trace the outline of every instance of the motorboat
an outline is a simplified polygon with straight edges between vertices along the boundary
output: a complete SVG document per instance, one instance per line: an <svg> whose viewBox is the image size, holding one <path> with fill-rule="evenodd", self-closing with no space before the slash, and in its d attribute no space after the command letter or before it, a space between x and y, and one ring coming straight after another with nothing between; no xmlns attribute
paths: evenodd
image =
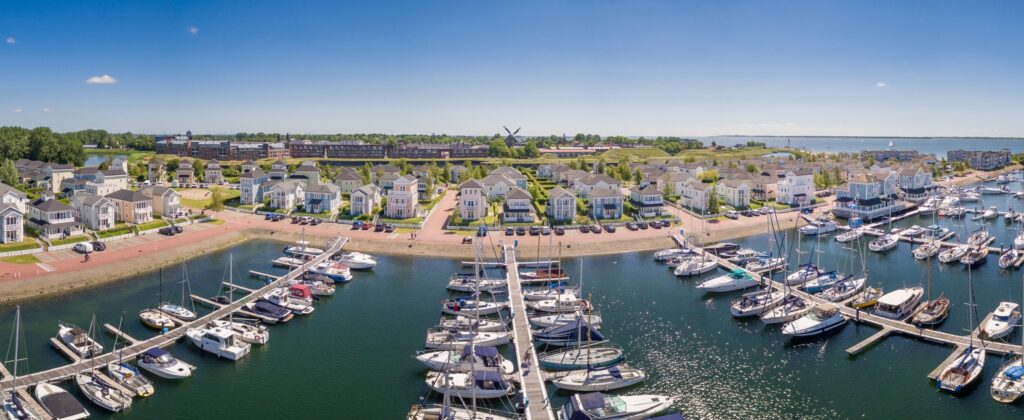
<svg viewBox="0 0 1024 420"><path fill-rule="evenodd" d="M964 192L960 197L960 201L963 202L975 202L979 201L981 197L979 193L973 192Z"/></svg>
<svg viewBox="0 0 1024 420"><path fill-rule="evenodd" d="M139 312L139 320L145 325L151 328L162 330L167 329L167 330L175 328L176 324L172 319L159 310L153 309L145 309Z"/></svg>
<svg viewBox="0 0 1024 420"><path fill-rule="evenodd" d="M247 355L251 349L250 344L236 338L234 330L215 326L206 325L187 329L185 333L188 338L198 347L202 350L215 355L219 358L224 358L229 360L236 361Z"/></svg>
<svg viewBox="0 0 1024 420"><path fill-rule="evenodd" d="M649 418L668 409L676 401L671 397L659 395L639 395L625 396L609 395L597 392L592 393L576 394L566 401L558 412L558 420L619 419L637 420Z"/></svg>
<svg viewBox="0 0 1024 420"><path fill-rule="evenodd" d="M599 328L602 322L601 315L594 313L572 312L574 313L564 313L547 315L533 316L529 318L529 322L534 326L541 328L548 328L557 325L563 325L576 322L577 319L584 318L589 319L589 324Z"/></svg>
<svg viewBox="0 0 1024 420"><path fill-rule="evenodd" d="M566 287L560 284L553 284L548 287L543 287L527 289L522 290L521 294L525 301L536 301L553 299L557 297L558 295L566 293L574 294L578 296L580 292L580 288L578 286Z"/></svg>
<svg viewBox="0 0 1024 420"><path fill-rule="evenodd" d="M986 186L978 188L979 192L984 195L993 194L1005 194L1010 193L1008 189L1004 187L995 187Z"/></svg>
<svg viewBox="0 0 1024 420"><path fill-rule="evenodd" d="M497 346L507 344L511 341L511 334L508 332L477 332L461 330L454 330L438 328L430 328L427 332L425 343L425 347L429 349L447 349L449 350L460 349L467 345L472 344L483 346Z"/></svg>
<svg viewBox="0 0 1024 420"><path fill-rule="evenodd" d="M425 382L432 390L441 394L459 398L466 398L487 399L500 398L513 395L517 391L504 374L491 370L475 371L467 373L455 372L428 372Z"/></svg>
<svg viewBox="0 0 1024 420"><path fill-rule="evenodd" d="M264 326L257 323L249 323L230 320L215 320L210 323L217 327L231 331L235 334L236 337L246 343L263 345L268 343L270 338L269 329Z"/></svg>
<svg viewBox="0 0 1024 420"><path fill-rule="evenodd" d="M558 388L563 390L581 392L606 391L624 388L643 382L646 378L646 372L623 363L605 368L572 371L562 376L552 379L552 384Z"/></svg>
<svg viewBox="0 0 1024 420"><path fill-rule="evenodd" d="M694 256L681 262L678 266L676 266L673 272L675 276L693 276L703 274L715 270L719 264L717 260L713 258L709 258L702 256Z"/></svg>
<svg viewBox="0 0 1024 420"><path fill-rule="evenodd" d="M743 270L737 269L728 274L713 278L697 285L696 287L706 292L729 292L754 287L760 283Z"/></svg>
<svg viewBox="0 0 1024 420"><path fill-rule="evenodd" d="M920 326L929 326L936 325L945 320L948 315L950 303L949 299L942 296L934 300L925 301L911 319L912 324Z"/></svg>
<svg viewBox="0 0 1024 420"><path fill-rule="evenodd" d="M583 319L578 319L575 323L554 326L538 331L533 332L533 337L535 342L552 346L564 347L576 345L583 342L590 343L604 342L605 336L595 327L589 324Z"/></svg>
<svg viewBox="0 0 1024 420"><path fill-rule="evenodd" d="M290 310L279 305L263 300L257 300L259 301L246 303L244 307L250 312L261 317L264 322L271 320L275 323L281 323L290 321L294 317L294 313Z"/></svg>
<svg viewBox="0 0 1024 420"><path fill-rule="evenodd" d="M857 296L850 304L854 308L860 309L872 307L872 306L876 305L879 298L884 295L884 290L879 287L868 287L860 293Z"/></svg>
<svg viewBox="0 0 1024 420"><path fill-rule="evenodd" d="M843 243L853 241L859 239L863 236L864 232L863 228L854 228L835 236L836 241Z"/></svg>
<svg viewBox="0 0 1024 420"><path fill-rule="evenodd" d="M305 260L312 259L326 252L322 249L310 247L308 241L301 240L296 242L296 244L291 246L286 246L282 249L285 255Z"/></svg>
<svg viewBox="0 0 1024 420"><path fill-rule="evenodd" d="M913 254L914 258L920 260L925 260L935 256L941 251L941 247L939 243L934 241L925 243L914 249Z"/></svg>
<svg viewBox="0 0 1024 420"><path fill-rule="evenodd" d="M498 414L488 410L479 408L473 408L459 407L443 404L417 404L412 406L406 416L406 420L519 420L520 417L507 413Z"/></svg>
<svg viewBox="0 0 1024 420"><path fill-rule="evenodd" d="M691 251L687 249L673 248L661 250L654 253L654 261L667 261L673 258L686 255L691 254Z"/></svg>
<svg viewBox="0 0 1024 420"><path fill-rule="evenodd" d="M902 320L911 314L918 305L924 292L923 287L917 286L895 290L884 295L878 299L874 314L886 318L897 320Z"/></svg>
<svg viewBox="0 0 1024 420"><path fill-rule="evenodd" d="M737 250L732 257L727 258L727 261L742 266L762 258L767 258L769 255L763 252L747 248Z"/></svg>
<svg viewBox="0 0 1024 420"><path fill-rule="evenodd" d="M184 321L194 321L197 317L195 312L182 306L169 303L161 303L157 309L162 312L177 319Z"/></svg>
<svg viewBox="0 0 1024 420"><path fill-rule="evenodd" d="M928 201L922 204L918 208L918 215L923 217L930 216L936 213L937 209L935 201L930 198Z"/></svg>
<svg viewBox="0 0 1024 420"><path fill-rule="evenodd" d="M605 343L599 344L584 344L580 346L561 349L538 354L537 359L541 367L548 370L574 370L590 368L602 368L617 364L623 360L625 351L620 347Z"/></svg>
<svg viewBox="0 0 1024 420"><path fill-rule="evenodd" d="M1011 208L1003 215L1005 223L1009 224L1013 222L1017 217L1020 213L1016 212Z"/></svg>
<svg viewBox="0 0 1024 420"><path fill-rule="evenodd" d="M869 250L876 252L882 252L890 250L896 247L898 243L899 236L894 234L886 234L882 236L872 240L868 246Z"/></svg>
<svg viewBox="0 0 1024 420"><path fill-rule="evenodd" d="M940 262L945 263L950 263L959 261L960 259L970 251L970 246L965 244L961 244L950 248L940 252L938 257Z"/></svg>
<svg viewBox="0 0 1024 420"><path fill-rule="evenodd" d="M996 179L996 183L999 184L1005 184L1010 182L1010 178L1005 174L1000 174Z"/></svg>
<svg viewBox="0 0 1024 420"><path fill-rule="evenodd" d="M98 406L108 411L117 413L122 412L131 407L132 403L132 396L124 393L112 384L101 378L93 372L79 372L74 376L75 382L78 386L80 391L85 397Z"/></svg>
<svg viewBox="0 0 1024 420"><path fill-rule="evenodd" d="M280 267L293 269L304 265L306 261L296 258L284 256L272 260L272 265L276 267Z"/></svg>
<svg viewBox="0 0 1024 420"><path fill-rule="evenodd" d="M181 379L190 377L194 368L190 365L175 358L167 351L158 347L154 347L142 353L138 358L136 362L139 368L147 371L159 377L166 379Z"/></svg>
<svg viewBox="0 0 1024 420"><path fill-rule="evenodd" d="M830 288L835 284L845 279L851 277L845 274L832 271L823 274L820 276L807 282L802 285L803 290L808 293L819 293Z"/></svg>
<svg viewBox="0 0 1024 420"><path fill-rule="evenodd" d="M338 262L325 261L308 268L309 273L322 275L340 283L345 283L352 280L353 276L352 276L350 267L348 265Z"/></svg>
<svg viewBox="0 0 1024 420"><path fill-rule="evenodd" d="M354 270L369 270L374 268L378 263L375 258L370 255L357 252L350 252L337 255L332 258L338 262L344 264Z"/></svg>
<svg viewBox="0 0 1024 420"><path fill-rule="evenodd" d="M774 308L782 303L786 297L786 293L780 290L775 290L769 287L767 289L746 293L740 298L735 300L731 303L730 310L733 317L741 317L758 316Z"/></svg>
<svg viewBox="0 0 1024 420"><path fill-rule="evenodd" d="M859 277L848 276L836 282L829 288L820 292L820 297L831 302L842 302L852 297L861 291L865 287L867 279L865 276Z"/></svg>
<svg viewBox="0 0 1024 420"><path fill-rule="evenodd" d="M925 227L922 235L920 236L924 239L935 240L940 240L944 238L950 231L949 229L939 225L930 225Z"/></svg>
<svg viewBox="0 0 1024 420"><path fill-rule="evenodd" d="M56 385L44 382L36 385L34 391L35 398L49 415L58 420L75 420L88 418L90 414L84 406L68 392L62 388Z"/></svg>
<svg viewBox="0 0 1024 420"><path fill-rule="evenodd" d="M987 261L988 251L985 247L977 246L972 248L960 259L960 263L969 267L975 267Z"/></svg>
<svg viewBox="0 0 1024 420"><path fill-rule="evenodd" d="M59 323L59 326L57 335L58 339L80 358L88 358L96 356L103 352L103 346L90 337L88 332L78 327L71 324Z"/></svg>
<svg viewBox="0 0 1024 420"><path fill-rule="evenodd" d="M581 299L572 294L562 294L553 299L538 301L531 301L526 303L526 306L538 312L568 312L585 311L589 309L589 303L586 299Z"/></svg>
<svg viewBox="0 0 1024 420"><path fill-rule="evenodd" d="M1024 198L1024 191L1018 191L1013 193L1012 194L1013 198L1018 198L1016 199Z"/></svg>
<svg viewBox="0 0 1024 420"><path fill-rule="evenodd" d="M150 380L143 375L137 368L126 363L111 363L107 365L109 377L123 387L133 392L139 397L149 397L155 393L155 388Z"/></svg>
<svg viewBox="0 0 1024 420"><path fill-rule="evenodd" d="M821 276L823 273L815 264L803 264L795 271L785 277L785 285L798 285Z"/></svg>
<svg viewBox="0 0 1024 420"><path fill-rule="evenodd" d="M261 298L265 301L279 306L289 310L295 314L300 315L307 315L313 313L314 309L311 301L306 299L293 296L290 289L301 285L295 285L288 288L279 288L272 290ZM313 294L309 291L310 296Z"/></svg>
<svg viewBox="0 0 1024 420"><path fill-rule="evenodd" d="M1016 249L1020 250L1024 250L1024 232L1022 232L1022 233L1016 236L1013 243L1013 247Z"/></svg>
<svg viewBox="0 0 1024 420"><path fill-rule="evenodd" d="M917 237L923 235L926 229L918 225L914 225L900 232L900 236L913 237Z"/></svg>
<svg viewBox="0 0 1024 420"><path fill-rule="evenodd" d="M795 337L808 337L823 334L838 329L845 325L846 319L840 312L838 308L831 306L820 306L815 307L799 318L786 324L781 331L785 335Z"/></svg>
<svg viewBox="0 0 1024 420"><path fill-rule="evenodd" d="M515 364L501 356L496 347L490 346L472 345L465 345L462 349L454 350L430 350L418 352L414 359L424 364L429 369L435 371L466 372L477 370L492 370L496 369L505 374L512 374L515 370Z"/></svg>
<svg viewBox="0 0 1024 420"><path fill-rule="evenodd" d="M962 207L951 207L946 209L945 213L940 215L951 218L963 218L966 214L966 209Z"/></svg>
<svg viewBox="0 0 1024 420"><path fill-rule="evenodd" d="M998 260L998 264L1000 268L1004 269L1011 268L1021 257L1024 253L1016 249L1011 248L1005 250L1001 252Z"/></svg>
<svg viewBox="0 0 1024 420"><path fill-rule="evenodd" d="M970 245L977 246L986 245L989 240L990 240L991 236L986 230L982 229L973 233L968 239L967 244Z"/></svg>
<svg viewBox="0 0 1024 420"><path fill-rule="evenodd" d="M560 268L539 268L532 271L523 271L519 273L522 280L533 281L538 281L557 280L566 278L567 274Z"/></svg>
<svg viewBox="0 0 1024 420"><path fill-rule="evenodd" d="M715 244L704 247L702 249L704 252L721 257L729 257L733 253L734 253L741 248L738 244L729 242L721 242Z"/></svg>
<svg viewBox="0 0 1024 420"><path fill-rule="evenodd" d="M799 228L799 232L802 234L811 236L834 232L837 228L837 224L830 220L817 219L806 225Z"/></svg>
<svg viewBox="0 0 1024 420"><path fill-rule="evenodd" d="M745 268L750 271L757 273L761 273L773 271L785 268L788 264L786 258L780 257L770 257L766 258L760 258L745 265Z"/></svg>
<svg viewBox="0 0 1024 420"><path fill-rule="evenodd" d="M1021 319L1021 314L1018 304L1013 302L1000 302L997 308L982 326L981 331L988 339L999 339L1007 336L1011 334L1014 327L1020 323Z"/></svg>
<svg viewBox="0 0 1024 420"><path fill-rule="evenodd" d="M1012 403L1024 395L1024 358L1019 358L1002 367L995 377L991 386L991 394L993 399L999 402L1008 404Z"/></svg>
<svg viewBox="0 0 1024 420"><path fill-rule="evenodd" d="M940 389L954 393L958 393L980 377L985 363L986 355L984 348L970 345L962 352L960 356L951 361L941 372L936 380Z"/></svg>
<svg viewBox="0 0 1024 420"><path fill-rule="evenodd" d="M488 319L475 317L470 315L463 314L452 317L441 317L438 324L438 328L462 330L472 330L484 332L499 332L508 330L508 326L506 322L499 321Z"/></svg>
<svg viewBox="0 0 1024 420"><path fill-rule="evenodd" d="M983 211L981 216L983 220L987 220L992 219L998 216L998 211L997 207L993 206L988 208Z"/></svg>
<svg viewBox="0 0 1024 420"><path fill-rule="evenodd" d="M459 315L464 313L476 316L483 315L488 315L497 313L508 306L508 302L490 302L462 297L458 298L441 300L441 312L452 315Z"/></svg>
<svg viewBox="0 0 1024 420"><path fill-rule="evenodd" d="M768 311L761 314L760 317L761 321L769 325L790 322L801 317L809 311L815 305L802 298L792 295L786 297L783 303Z"/></svg>
<svg viewBox="0 0 1024 420"><path fill-rule="evenodd" d="M507 281L504 279L492 279L482 278L478 279L471 275L457 275L450 278L447 288L450 290L460 292L477 292L475 291L485 292L497 290L507 287Z"/></svg>
<svg viewBox="0 0 1024 420"><path fill-rule="evenodd" d="M327 284L321 280L295 279L289 281L289 286L300 284L304 285L308 287L313 296L333 296L336 292L336 288L333 280L327 279L331 281Z"/></svg>

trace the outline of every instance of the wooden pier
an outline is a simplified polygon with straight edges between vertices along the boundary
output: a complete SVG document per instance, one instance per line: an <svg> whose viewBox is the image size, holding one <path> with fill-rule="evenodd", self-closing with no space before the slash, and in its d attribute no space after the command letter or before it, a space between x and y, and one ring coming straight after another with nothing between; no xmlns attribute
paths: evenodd
<svg viewBox="0 0 1024 420"><path fill-rule="evenodd" d="M16 391L21 399L33 413L35 413L40 420L52 420L53 418L46 411L24 388L21 388ZM13 374L8 371L4 363L0 363L0 380L7 379L13 379Z"/></svg>
<svg viewBox="0 0 1024 420"><path fill-rule="evenodd" d="M55 368L29 374L19 377L17 383L5 376L0 382L0 389L26 389L42 382L53 382L65 380L79 372L96 370L120 359L131 360L153 347L167 347L184 337L187 327L193 325L201 325L227 317L230 313L239 311L244 305L257 299L268 292L302 275L306 267L320 263L341 250L348 241L347 237L339 237L329 242L325 252L312 259L304 266L296 269L255 291L242 297L228 305L221 306L211 312L166 333L128 345L117 352L110 352L88 359L72 358L72 363ZM54 337L50 342L68 356L75 355Z"/></svg>
<svg viewBox="0 0 1024 420"><path fill-rule="evenodd" d="M886 328L882 328L877 332L864 340L850 347L846 350L849 355L853 356L857 355L867 348L877 343L892 333L892 329Z"/></svg>
<svg viewBox="0 0 1024 420"><path fill-rule="evenodd" d="M103 324L103 326L107 332L116 337L124 341L129 345L137 343L140 341L132 337L110 324Z"/></svg>
<svg viewBox="0 0 1024 420"><path fill-rule="evenodd" d="M512 319L515 349L519 361L518 378L523 395L528 404L526 414L526 420L555 419L554 414L549 401L542 371L540 369L526 310L526 305L522 295L522 291L514 247L506 245L504 249L504 256L510 305L513 314Z"/></svg>

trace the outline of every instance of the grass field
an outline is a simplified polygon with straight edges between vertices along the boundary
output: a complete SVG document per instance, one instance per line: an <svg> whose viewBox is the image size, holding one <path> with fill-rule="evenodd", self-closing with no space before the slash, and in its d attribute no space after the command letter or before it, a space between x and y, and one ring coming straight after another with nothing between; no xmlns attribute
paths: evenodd
<svg viewBox="0 0 1024 420"><path fill-rule="evenodd" d="M183 195L180 199L181 203L186 206L197 209L205 209L212 203L212 199L208 197L199 200L186 198ZM237 200L241 194L239 190L222 189L222 204L226 204L228 201Z"/></svg>
<svg viewBox="0 0 1024 420"><path fill-rule="evenodd" d="M167 226L167 223L162 220L155 220L148 223L137 225L137 229L140 231L144 231L149 230L156 229Z"/></svg>
<svg viewBox="0 0 1024 420"><path fill-rule="evenodd" d="M750 159L760 157L766 154L778 152L787 152L790 150L783 148L744 148L741 149L717 151L706 149L685 150L676 155L676 157L683 158L692 157L697 161L712 160L716 159L721 163L727 162L733 160Z"/></svg>
<svg viewBox="0 0 1024 420"><path fill-rule="evenodd" d="M92 239L86 235L75 235L67 238L52 240L50 242L51 246L56 246L69 244L76 243Z"/></svg>
<svg viewBox="0 0 1024 420"><path fill-rule="evenodd" d="M26 237L23 241L15 243L4 244L0 244L0 252L4 252L19 251L30 249L39 248L40 246L37 242L31 239Z"/></svg>
<svg viewBox="0 0 1024 420"><path fill-rule="evenodd" d="M104 231L96 232L100 239L131 233L133 232L131 228L126 224L124 223L118 223L112 228Z"/></svg>
<svg viewBox="0 0 1024 420"><path fill-rule="evenodd" d="M626 148L612 149L602 153L597 156L604 157L607 161L612 162L617 161L623 157L636 158L643 160L650 158L669 157L670 155L666 152L660 149L652 147L644 147L640 148Z"/></svg>
<svg viewBox="0 0 1024 420"><path fill-rule="evenodd" d="M28 255L23 255L6 257L0 258L0 262L15 264L35 264L41 261L32 254L26 254Z"/></svg>

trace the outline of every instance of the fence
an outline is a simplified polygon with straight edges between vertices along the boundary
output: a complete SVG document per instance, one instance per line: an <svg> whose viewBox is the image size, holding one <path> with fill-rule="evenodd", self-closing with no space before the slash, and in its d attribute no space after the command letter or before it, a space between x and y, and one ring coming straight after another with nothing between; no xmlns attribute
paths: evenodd
<svg viewBox="0 0 1024 420"><path fill-rule="evenodd" d="M4 257L8 257L33 254L44 252L42 247L38 247L34 248L14 251L0 252L0 258Z"/></svg>

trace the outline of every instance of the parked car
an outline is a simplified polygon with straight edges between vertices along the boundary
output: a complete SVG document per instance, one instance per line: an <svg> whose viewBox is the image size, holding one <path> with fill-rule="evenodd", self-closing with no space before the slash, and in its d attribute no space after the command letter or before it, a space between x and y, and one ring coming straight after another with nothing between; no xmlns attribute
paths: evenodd
<svg viewBox="0 0 1024 420"><path fill-rule="evenodd" d="M292 217L291 220L291 224L298 224L300 221L298 217Z"/></svg>
<svg viewBox="0 0 1024 420"><path fill-rule="evenodd" d="M635 231L639 229L638 225L634 222L629 222L626 224L626 228L631 231Z"/></svg>
<svg viewBox="0 0 1024 420"><path fill-rule="evenodd" d="M170 226L174 229L175 233L183 233L183 227L179 225L172 225L174 226Z"/></svg>
<svg viewBox="0 0 1024 420"><path fill-rule="evenodd" d="M660 229L661 227L660 221L651 221L647 223L651 228Z"/></svg>
<svg viewBox="0 0 1024 420"><path fill-rule="evenodd" d="M590 228L591 233L600 234L602 231L601 226L597 224L590 226L589 230Z"/></svg>
<svg viewBox="0 0 1024 420"><path fill-rule="evenodd" d="M363 230L369 230L373 228L375 224L367 222L361 226L362 231Z"/></svg>
<svg viewBox="0 0 1024 420"><path fill-rule="evenodd" d="M477 231L476 236L481 237L486 237L488 233L488 229L487 229L486 225L481 225Z"/></svg>
<svg viewBox="0 0 1024 420"><path fill-rule="evenodd" d="M105 243L101 241L95 241L91 243L95 251L103 251L107 248L106 247Z"/></svg>
<svg viewBox="0 0 1024 420"><path fill-rule="evenodd" d="M168 236L173 236L177 233L176 232L172 227L164 227L159 229L158 233Z"/></svg>
<svg viewBox="0 0 1024 420"><path fill-rule="evenodd" d="M516 235L518 236L522 236L526 235L526 229L523 227L520 227L516 228Z"/></svg>
<svg viewBox="0 0 1024 420"><path fill-rule="evenodd" d="M384 231L389 233L395 231L396 227L394 224L390 224L390 223L384 225Z"/></svg>
<svg viewBox="0 0 1024 420"><path fill-rule="evenodd" d="M307 225L311 222L310 221L308 217L299 217L299 219L298 220L300 225Z"/></svg>
<svg viewBox="0 0 1024 420"><path fill-rule="evenodd" d="M275 214L273 218L273 221L276 222L281 221L285 219L285 216L281 214Z"/></svg>
<svg viewBox="0 0 1024 420"><path fill-rule="evenodd" d="M565 230L564 228L559 226L554 228L554 232L555 234L560 236L565 234Z"/></svg>
<svg viewBox="0 0 1024 420"><path fill-rule="evenodd" d="M312 218L310 222L310 224L315 226L321 224L323 221L321 219L317 218Z"/></svg>
<svg viewBox="0 0 1024 420"><path fill-rule="evenodd" d="M813 209L811 208L803 208L802 210L801 208L801 213L806 214L811 214L813 213Z"/></svg>
<svg viewBox="0 0 1024 420"><path fill-rule="evenodd" d="M638 224L637 222L637 227L641 230L647 230L649 227L647 223L643 222L639 222Z"/></svg>
<svg viewBox="0 0 1024 420"><path fill-rule="evenodd" d="M382 224L377 224L374 228L374 232L381 232L385 230L385 226Z"/></svg>
<svg viewBox="0 0 1024 420"><path fill-rule="evenodd" d="M730 210L730 211L725 212L724 216L730 219L731 219L735 220L739 218L739 214L738 212L734 210Z"/></svg>
<svg viewBox="0 0 1024 420"><path fill-rule="evenodd" d="M515 229L511 227L505 229L505 235L507 236L511 236L515 235Z"/></svg>
<svg viewBox="0 0 1024 420"><path fill-rule="evenodd" d="M610 232L608 233L613 233L616 231L616 227L613 225L609 224L605 224L603 227L605 231Z"/></svg>
<svg viewBox="0 0 1024 420"><path fill-rule="evenodd" d="M541 234L546 236L550 235L552 231L550 227L546 226L545 226L541 228Z"/></svg>
<svg viewBox="0 0 1024 420"><path fill-rule="evenodd" d="M739 213L745 217L752 217L756 214L753 211L749 210L745 210Z"/></svg>
<svg viewBox="0 0 1024 420"><path fill-rule="evenodd" d="M73 248L74 251L79 253L86 254L93 252L93 248L92 244L87 242L86 242L76 244Z"/></svg>
<svg viewBox="0 0 1024 420"><path fill-rule="evenodd" d="M589 225L582 225L578 228L581 233L588 233L590 229Z"/></svg>
<svg viewBox="0 0 1024 420"><path fill-rule="evenodd" d="M265 215L265 220L272 220L274 219L274 215L272 213L268 213L266 214Z"/></svg>
<svg viewBox="0 0 1024 420"><path fill-rule="evenodd" d="M532 236L536 236L540 234L540 228L537 226L531 226L529 229L529 234Z"/></svg>
<svg viewBox="0 0 1024 420"><path fill-rule="evenodd" d="M766 207L762 207L756 212L761 215L765 215L769 214L769 209Z"/></svg>
<svg viewBox="0 0 1024 420"><path fill-rule="evenodd" d="M352 229L355 230L361 229L363 222L361 221L354 221L352 225Z"/></svg>

